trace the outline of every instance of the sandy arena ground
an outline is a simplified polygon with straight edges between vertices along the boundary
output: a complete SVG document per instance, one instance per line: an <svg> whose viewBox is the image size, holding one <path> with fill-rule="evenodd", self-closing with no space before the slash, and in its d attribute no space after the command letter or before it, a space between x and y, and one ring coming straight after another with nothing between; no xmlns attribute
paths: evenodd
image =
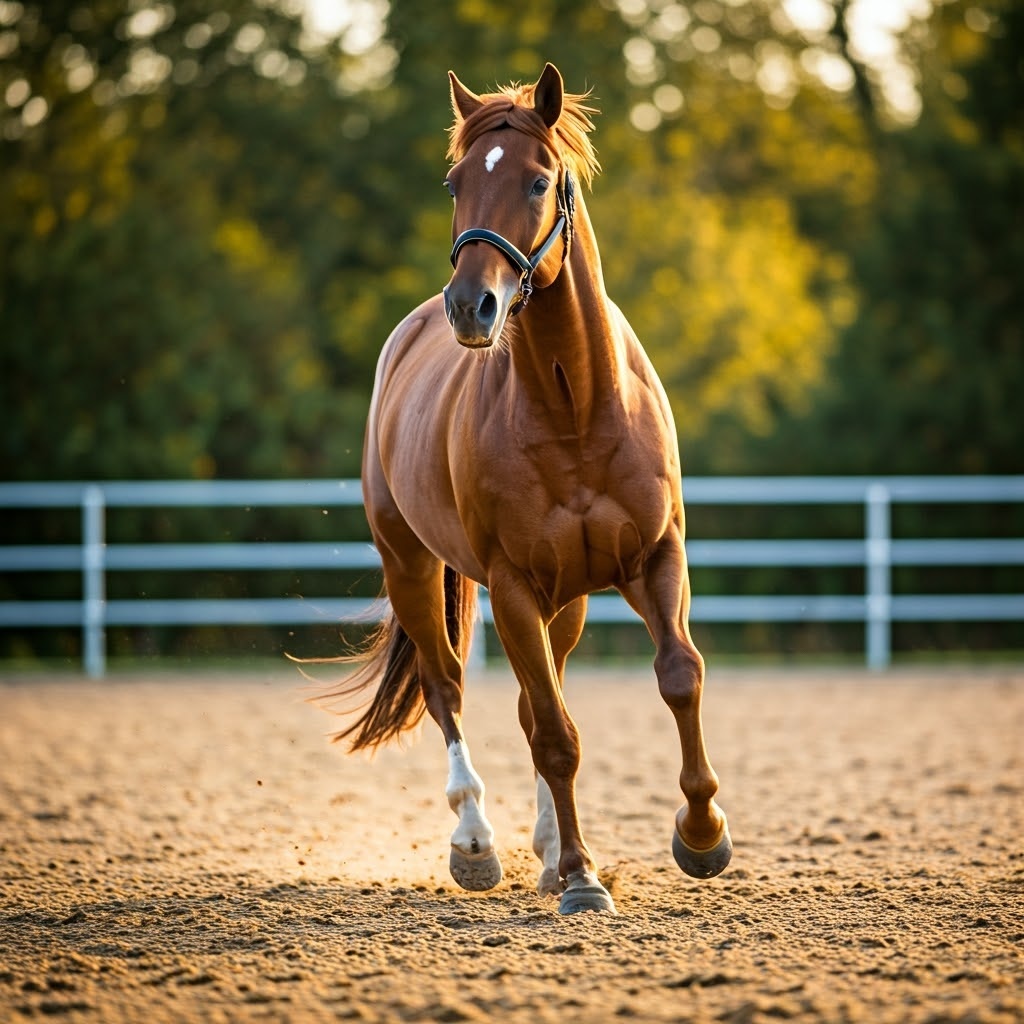
<svg viewBox="0 0 1024 1024"><path fill-rule="evenodd" d="M684 1021L1009 1022L1024 1021L1024 672L1008 670L862 673L711 672L705 703L706 732L736 847L732 867L708 883L689 880L676 869L669 848L680 764L674 727L650 673L575 670L569 678L569 701L585 740L580 795L585 832L620 914L562 917L533 891L539 867L530 852L534 786L527 748L516 724L514 681L495 672L470 680L466 727L505 867L505 880L490 894L464 894L447 875L448 836L455 823L444 796L445 754L433 724L407 749L350 758L324 738L337 720L299 700L299 679L285 671L261 678L152 675L93 682L44 678L0 679L0 1021L55 1018L72 1022L261 1021L489 1021L512 1022Z"/></svg>

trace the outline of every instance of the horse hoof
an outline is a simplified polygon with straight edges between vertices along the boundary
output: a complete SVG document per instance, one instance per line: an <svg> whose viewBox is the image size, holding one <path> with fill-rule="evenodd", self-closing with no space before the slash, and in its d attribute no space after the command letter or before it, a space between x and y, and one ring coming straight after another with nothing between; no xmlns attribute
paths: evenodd
<svg viewBox="0 0 1024 1024"><path fill-rule="evenodd" d="M730 834L726 823L722 836L714 846L707 850L699 851L691 848L683 841L676 830L673 835L672 848L675 860L684 873L698 879L706 879L716 876L724 870L731 860L733 849Z"/></svg>
<svg viewBox="0 0 1024 1024"><path fill-rule="evenodd" d="M475 855L466 854L452 846L449 865L451 875L458 885L467 891L485 891L493 888L502 880L503 873L500 861L496 853L492 852Z"/></svg>
<svg viewBox="0 0 1024 1024"><path fill-rule="evenodd" d="M557 869L551 868L544 868L538 881L537 888L538 896L560 895L564 890L564 886L559 877Z"/></svg>
<svg viewBox="0 0 1024 1024"><path fill-rule="evenodd" d="M613 914L617 913L612 897L593 874L582 873L571 877L567 886L560 899L559 914L566 915L589 911L609 913Z"/></svg>

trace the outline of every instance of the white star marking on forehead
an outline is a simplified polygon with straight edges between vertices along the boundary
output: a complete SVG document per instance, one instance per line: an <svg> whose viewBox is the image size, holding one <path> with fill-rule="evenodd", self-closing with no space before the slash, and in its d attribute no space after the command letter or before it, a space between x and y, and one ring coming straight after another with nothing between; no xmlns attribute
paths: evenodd
<svg viewBox="0 0 1024 1024"><path fill-rule="evenodd" d="M491 172L495 166L504 154L504 150L499 146L495 146L486 154L485 161L485 165L488 172Z"/></svg>

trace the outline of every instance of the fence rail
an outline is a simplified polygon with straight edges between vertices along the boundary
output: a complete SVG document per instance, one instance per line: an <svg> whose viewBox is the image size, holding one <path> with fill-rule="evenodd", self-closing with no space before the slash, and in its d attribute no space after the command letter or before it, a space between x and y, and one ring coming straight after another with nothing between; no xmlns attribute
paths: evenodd
<svg viewBox="0 0 1024 1024"><path fill-rule="evenodd" d="M79 508L81 520L80 544L0 545L0 570L6 573L72 571L81 573L81 598L70 600L0 601L0 628L81 627L83 635L83 661L88 674L99 677L106 669L105 627L250 624L270 625L362 621L372 617L372 603L360 598L131 599L106 600L106 572L139 570L374 569L380 562L371 544L346 542L295 542L106 544L107 508L361 506L362 496L359 480L301 480L297 481L215 481L0 483L0 509ZM864 594L832 596L822 595L695 596L690 614L695 622L748 622L849 621L864 622L866 661L877 670L891 663L891 623L901 621L1024 621L1024 594L906 595L891 593L891 570L897 566L969 566L1024 565L1024 539L959 538L939 539L892 539L891 508L894 503L1024 503L1024 476L999 477L749 477L689 478L684 485L687 505L861 505L864 510L864 536L858 539L689 540L687 558L694 567L863 567L865 574ZM621 597L601 594L590 599L588 621L606 623L637 621ZM485 622L492 619L486 595L480 603Z"/></svg>

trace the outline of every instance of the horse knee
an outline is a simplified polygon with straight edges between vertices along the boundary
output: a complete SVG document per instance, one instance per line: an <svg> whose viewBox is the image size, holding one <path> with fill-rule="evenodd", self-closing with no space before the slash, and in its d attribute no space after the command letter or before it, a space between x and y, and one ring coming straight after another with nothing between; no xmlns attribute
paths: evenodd
<svg viewBox="0 0 1024 1024"><path fill-rule="evenodd" d="M662 655L660 653L655 660L655 669L662 698L673 711L683 711L698 703L702 694L704 677L704 661L696 648L691 645L684 645Z"/></svg>
<svg viewBox="0 0 1024 1024"><path fill-rule="evenodd" d="M463 690L460 681L452 679L430 679L421 675L421 691L429 714L439 726L448 744L458 736L457 721L462 712Z"/></svg>
<svg viewBox="0 0 1024 1024"><path fill-rule="evenodd" d="M581 747L578 730L571 720L566 719L560 729L542 732L536 725L531 742L531 749L535 766L540 775L547 781L574 778L578 771L581 759Z"/></svg>

